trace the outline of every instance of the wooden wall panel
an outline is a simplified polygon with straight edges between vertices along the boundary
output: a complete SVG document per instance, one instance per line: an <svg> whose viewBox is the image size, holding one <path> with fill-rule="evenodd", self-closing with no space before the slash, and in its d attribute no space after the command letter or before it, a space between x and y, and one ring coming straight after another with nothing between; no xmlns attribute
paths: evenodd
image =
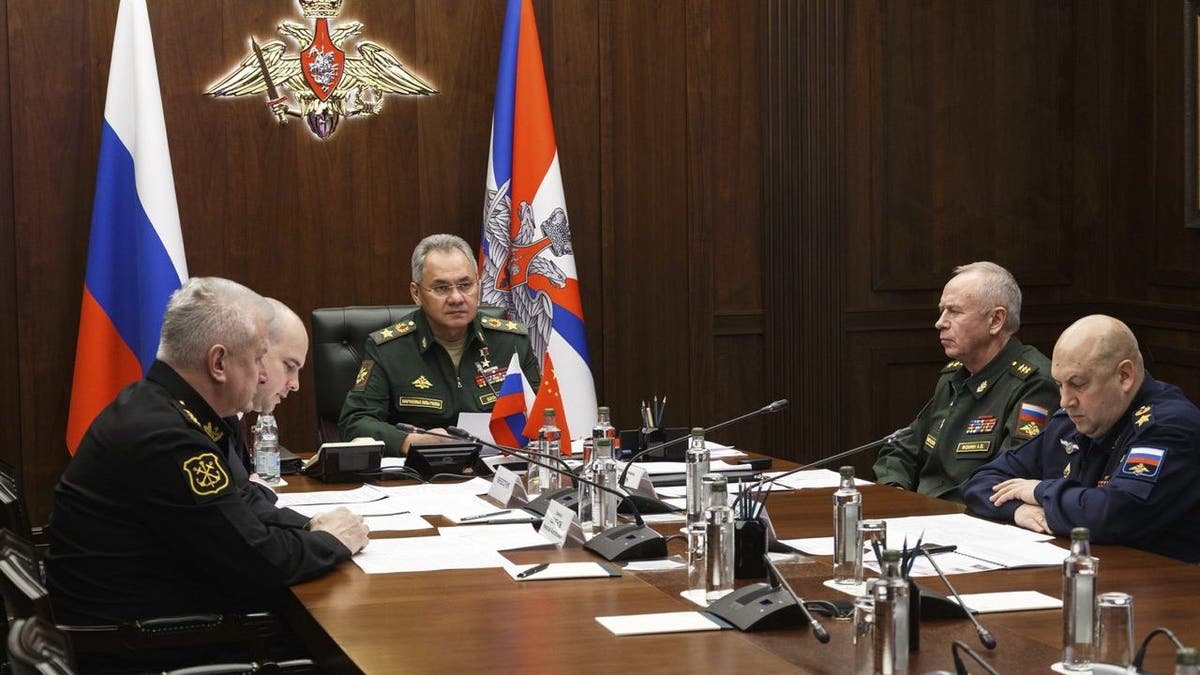
<svg viewBox="0 0 1200 675"><path fill-rule="evenodd" d="M14 184L10 106L2 103L10 101L8 49L0 49L0 318L15 317L17 308L16 285L16 241L14 221ZM10 440L0 452L0 458L21 469L21 418L22 402L20 388L20 353L18 337L18 322L4 319L0 324L0 369L9 376L0 379L0 427L9 434ZM8 10L6 5L0 12L0 34L8 35Z"/></svg>

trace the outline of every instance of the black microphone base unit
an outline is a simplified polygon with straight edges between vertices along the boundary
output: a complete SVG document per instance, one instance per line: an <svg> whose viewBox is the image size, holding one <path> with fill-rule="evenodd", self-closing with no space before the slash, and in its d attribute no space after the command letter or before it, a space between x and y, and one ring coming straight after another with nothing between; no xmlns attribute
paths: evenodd
<svg viewBox="0 0 1200 675"><path fill-rule="evenodd" d="M660 558L667 557L667 540L650 527L631 523L616 526L594 536L585 543L583 548L599 555L610 562Z"/></svg>
<svg viewBox="0 0 1200 675"><path fill-rule="evenodd" d="M807 620L796 601L784 588L764 583L756 583L742 587L710 604L706 611L726 621L742 631L748 631L787 627L805 624Z"/></svg>
<svg viewBox="0 0 1200 675"><path fill-rule="evenodd" d="M524 508L544 517L549 507L551 501L559 502L573 511L578 511L578 496L576 488L572 487L566 487L551 491L544 491L536 498L528 502Z"/></svg>
<svg viewBox="0 0 1200 675"><path fill-rule="evenodd" d="M618 512L622 514L632 514L636 508L636 512L643 514L662 514L683 512L683 509L678 509L658 499L639 494L627 494L626 498L618 505ZM626 506L631 503L633 506Z"/></svg>
<svg viewBox="0 0 1200 675"><path fill-rule="evenodd" d="M648 430L641 429L627 430L620 430L619 437L622 449L632 450L634 454L646 452L641 459L645 461L683 461L686 453L686 444L677 442L689 434L690 430L685 427L667 427ZM664 448L654 449L658 445L671 444Z"/></svg>
<svg viewBox="0 0 1200 675"><path fill-rule="evenodd" d="M920 619L957 619L968 618L968 610L943 595L924 586L919 586L914 583L918 590L920 603L919 607Z"/></svg>

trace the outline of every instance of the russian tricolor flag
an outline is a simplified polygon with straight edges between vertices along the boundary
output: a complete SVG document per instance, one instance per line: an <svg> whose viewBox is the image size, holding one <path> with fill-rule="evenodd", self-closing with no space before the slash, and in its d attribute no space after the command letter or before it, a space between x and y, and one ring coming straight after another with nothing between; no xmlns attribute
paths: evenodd
<svg viewBox="0 0 1200 675"><path fill-rule="evenodd" d="M98 170L66 439L69 451L73 454L92 420L126 384L141 378L155 359L164 311L170 294L188 278L152 41L145 0L121 0L117 17L99 153Z"/></svg>
<svg viewBox="0 0 1200 675"><path fill-rule="evenodd" d="M528 444L530 439L525 433L529 410L534 400L534 392L521 367L518 355L514 353L512 357L492 411L489 426L495 443L510 447L523 448Z"/></svg>
<svg viewBox="0 0 1200 675"><path fill-rule="evenodd" d="M557 374L562 402L558 424L567 438L587 432L594 425L596 412L594 380L590 368L580 295L539 40L531 0L509 0L502 40L494 107L480 262L482 303L506 307L510 317L529 326L531 342L542 365L542 387L548 386L547 367ZM540 427L540 409L536 421Z"/></svg>

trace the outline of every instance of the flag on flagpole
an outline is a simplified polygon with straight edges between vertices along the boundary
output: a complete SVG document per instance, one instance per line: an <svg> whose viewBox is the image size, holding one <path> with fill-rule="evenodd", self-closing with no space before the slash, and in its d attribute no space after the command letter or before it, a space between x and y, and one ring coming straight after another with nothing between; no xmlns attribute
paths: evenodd
<svg viewBox="0 0 1200 675"><path fill-rule="evenodd" d="M561 432L564 439L569 439L568 428L564 423L565 415L564 403L560 384L552 356L547 352L543 361L543 368L542 379L532 405L532 409L525 426L524 435L530 439L537 439L544 420L544 411L548 408L554 409L558 428ZM562 454L570 456L572 448L569 442L563 441L560 447Z"/></svg>
<svg viewBox="0 0 1200 675"><path fill-rule="evenodd" d="M481 302L506 308L510 317L527 325L534 352L542 366L542 387L546 386L551 363L560 383L559 425L566 438L585 433L594 425L596 412L595 388L588 355L584 319L539 41L531 0L509 0L501 46L493 119L480 256ZM533 417L540 428L540 408L535 406Z"/></svg>
<svg viewBox="0 0 1200 675"><path fill-rule="evenodd" d="M524 434L529 411L534 399L534 392L521 367L519 356L515 352L512 357L492 411L489 426L493 439L497 444L513 447L522 448L527 445L531 437Z"/></svg>
<svg viewBox="0 0 1200 675"><path fill-rule="evenodd" d="M69 451L73 454L92 420L127 383L140 379L155 359L166 301L187 277L187 273L153 47L145 0L121 0L117 17L100 145L97 176L66 438Z"/></svg>

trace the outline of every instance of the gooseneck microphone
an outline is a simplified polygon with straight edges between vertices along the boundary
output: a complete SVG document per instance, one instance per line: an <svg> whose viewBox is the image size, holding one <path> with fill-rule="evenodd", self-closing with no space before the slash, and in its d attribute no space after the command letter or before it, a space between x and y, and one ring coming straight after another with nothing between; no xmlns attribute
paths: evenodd
<svg viewBox="0 0 1200 675"><path fill-rule="evenodd" d="M990 675L999 675L998 671L983 659L982 657L963 642L959 640L954 640L951 647L956 673L958 675L969 675L969 671L966 666L960 654L960 651L965 652L974 660Z"/></svg>
<svg viewBox="0 0 1200 675"><path fill-rule="evenodd" d="M623 493L572 473L568 465L559 458L554 458L568 468L564 470L550 464L539 461L533 457L544 457L543 453L529 452L515 448L495 444L481 439L458 427L447 427L447 434L442 434L414 427L418 432L455 439L469 440L499 451L512 454L532 464L543 467L615 496L618 500L628 502L635 522L618 525L603 531L584 542L584 548L598 554L609 561L619 561L667 557L666 538L648 526L634 503Z"/></svg>
<svg viewBox="0 0 1200 675"><path fill-rule="evenodd" d="M822 643L827 643L831 640L829 633L813 615L802 598L798 596L771 559L769 554L764 554L763 558L775 581L783 587L796 603L807 620L817 640Z"/></svg>
<svg viewBox="0 0 1200 675"><path fill-rule="evenodd" d="M837 454L817 460L788 471L778 476L763 479L754 486L756 488L766 484L775 482L800 472L825 465L884 445L893 441L904 438L912 433L912 427L903 427L879 439Z"/></svg>
<svg viewBox="0 0 1200 675"><path fill-rule="evenodd" d="M981 642L988 650L994 649L997 643L994 637L980 622L965 604L958 593L928 550L921 546L920 551L928 559L938 576L975 627ZM958 660L956 655L956 665Z"/></svg>
<svg viewBox="0 0 1200 675"><path fill-rule="evenodd" d="M750 418L783 410L789 406L789 401L785 399L780 399L753 411L708 427L704 429L705 434L745 420ZM691 435L686 435L660 444L647 447L632 456L619 477L618 484L624 485L629 468L636 461L649 452L662 450L687 441Z"/></svg>
<svg viewBox="0 0 1200 675"><path fill-rule="evenodd" d="M1140 646L1131 664L1135 672L1142 672L1142 667L1149 645L1154 638L1159 635L1166 635L1173 643L1176 649L1183 649L1185 646L1174 633L1170 629L1163 627L1156 627L1147 634Z"/></svg>

